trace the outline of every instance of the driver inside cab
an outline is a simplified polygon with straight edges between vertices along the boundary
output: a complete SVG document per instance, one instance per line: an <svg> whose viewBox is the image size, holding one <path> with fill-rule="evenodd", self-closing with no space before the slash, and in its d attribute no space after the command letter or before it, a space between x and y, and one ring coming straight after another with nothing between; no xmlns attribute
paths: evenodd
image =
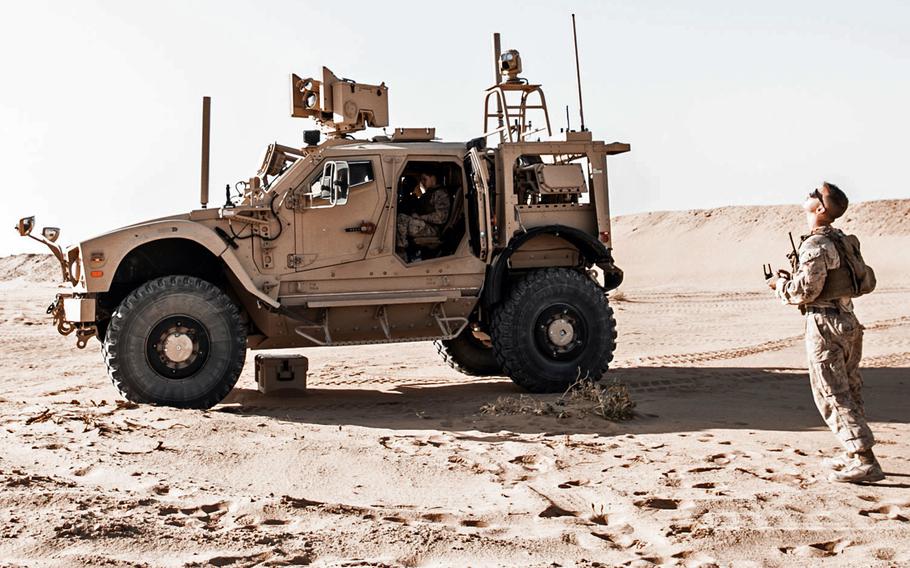
<svg viewBox="0 0 910 568"><path fill-rule="evenodd" d="M425 172L420 174L418 184L411 194L416 197L413 210L410 214L400 212L397 218L397 233L396 246L400 249L407 249L409 237L439 237L449 217L451 209L451 200L447 190L438 184L436 172Z"/></svg>

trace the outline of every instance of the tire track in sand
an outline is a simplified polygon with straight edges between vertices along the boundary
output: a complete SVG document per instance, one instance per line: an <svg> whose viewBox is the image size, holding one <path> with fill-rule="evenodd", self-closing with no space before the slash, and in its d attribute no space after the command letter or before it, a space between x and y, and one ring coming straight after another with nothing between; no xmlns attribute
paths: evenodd
<svg viewBox="0 0 910 568"><path fill-rule="evenodd" d="M761 353L778 351L791 347L804 339L801 334L748 346L738 347L719 350L639 357L631 359L627 364L621 362L614 367L635 366L685 366L715 361L736 359ZM864 326L867 331L877 331L910 324L910 315L901 317L875 321ZM889 357L897 357L899 361L901 356L907 354L896 354L864 361L864 366L874 366L875 360L881 359L886 364L881 366L892 366Z"/></svg>

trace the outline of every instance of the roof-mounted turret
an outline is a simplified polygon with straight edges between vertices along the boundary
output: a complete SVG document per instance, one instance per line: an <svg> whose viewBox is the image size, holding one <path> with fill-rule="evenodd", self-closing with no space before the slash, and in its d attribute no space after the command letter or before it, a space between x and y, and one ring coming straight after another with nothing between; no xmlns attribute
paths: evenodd
<svg viewBox="0 0 910 568"><path fill-rule="evenodd" d="M311 77L303 79L293 73L291 77L291 87L292 103L291 113L293 117L312 118L329 130L328 137L338 137L370 127L383 127L389 125L387 87L382 83L378 85L369 85L338 77L324 66L322 82Z"/></svg>

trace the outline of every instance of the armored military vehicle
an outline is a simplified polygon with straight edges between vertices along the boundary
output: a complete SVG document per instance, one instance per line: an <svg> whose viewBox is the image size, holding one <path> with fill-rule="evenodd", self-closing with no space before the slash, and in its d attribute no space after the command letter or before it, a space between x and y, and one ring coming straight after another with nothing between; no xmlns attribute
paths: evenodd
<svg viewBox="0 0 910 568"><path fill-rule="evenodd" d="M96 336L114 386L130 401L204 409L221 401L237 382L248 349L257 350L435 340L439 353L451 366L470 376L507 376L530 392L559 392L579 378L600 379L607 370L615 347L616 329L606 293L620 284L623 275L612 259L606 156L629 151L629 144L597 142L582 121L580 129L554 134L542 86L524 80L518 51L501 52L498 33L494 37L495 83L484 92L484 130L470 142L438 142L433 128L395 128L369 138L355 138L356 132L389 126L387 87L340 78L324 67L320 78L291 77L292 116L315 119L322 130L305 131L303 146L269 145L256 175L227 189L223 206L208 207L208 98L203 105L201 208L121 228L65 249L56 243L60 229L48 228L33 236L34 217L21 219L18 232L47 244L60 263L63 279L73 285L47 308L61 334L75 334L79 348ZM436 194L428 214L425 195Z"/></svg>

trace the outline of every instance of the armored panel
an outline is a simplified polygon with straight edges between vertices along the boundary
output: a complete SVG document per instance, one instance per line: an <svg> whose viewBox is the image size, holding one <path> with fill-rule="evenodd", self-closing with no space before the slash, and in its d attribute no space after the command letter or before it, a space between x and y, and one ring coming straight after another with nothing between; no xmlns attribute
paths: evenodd
<svg viewBox="0 0 910 568"><path fill-rule="evenodd" d="M540 194L580 194L585 192L586 188L582 166L578 164L536 164L531 167L535 174Z"/></svg>

